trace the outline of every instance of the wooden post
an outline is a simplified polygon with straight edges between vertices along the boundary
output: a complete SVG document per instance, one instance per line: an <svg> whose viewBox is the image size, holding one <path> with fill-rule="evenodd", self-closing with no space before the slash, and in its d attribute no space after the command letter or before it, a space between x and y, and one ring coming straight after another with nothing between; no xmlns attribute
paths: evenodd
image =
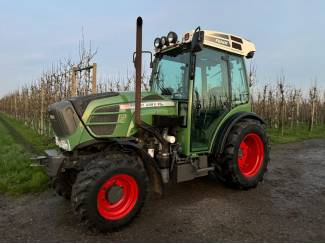
<svg viewBox="0 0 325 244"><path fill-rule="evenodd" d="M74 66L72 69L71 86L71 95L72 97L77 96L77 86L76 82L77 84L76 78L77 68Z"/></svg>
<svg viewBox="0 0 325 244"><path fill-rule="evenodd" d="M40 134L43 135L44 133L44 88L43 81L40 82L42 82L41 85L41 110L40 114L41 112L40 121Z"/></svg>
<svg viewBox="0 0 325 244"><path fill-rule="evenodd" d="M17 92L14 96L14 102L15 114L14 116L17 120Z"/></svg>
<svg viewBox="0 0 325 244"><path fill-rule="evenodd" d="M299 105L300 101L300 97L298 97L296 104L296 123L297 127L299 124L300 110L300 105L299 107L300 103Z"/></svg>
<svg viewBox="0 0 325 244"><path fill-rule="evenodd" d="M315 114L315 101L313 96L312 98L311 105L311 109L310 122L309 131L312 131L314 126Z"/></svg>
<svg viewBox="0 0 325 244"><path fill-rule="evenodd" d="M14 117L13 116L14 107L12 106L14 106L13 102L13 98L14 98L12 94L10 96L10 104L11 102L10 111L10 116Z"/></svg>
<svg viewBox="0 0 325 244"><path fill-rule="evenodd" d="M97 74L97 64L95 63L93 64L92 77L92 93L95 94L97 93L97 87L96 83L97 77L96 78Z"/></svg>

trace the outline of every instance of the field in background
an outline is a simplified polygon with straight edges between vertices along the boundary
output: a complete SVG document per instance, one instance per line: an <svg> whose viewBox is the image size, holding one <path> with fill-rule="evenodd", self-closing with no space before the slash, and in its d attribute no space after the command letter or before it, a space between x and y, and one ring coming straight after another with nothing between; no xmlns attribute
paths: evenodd
<svg viewBox="0 0 325 244"><path fill-rule="evenodd" d="M97 51L92 51L91 46L87 50L82 39L79 49L80 56L78 61L73 62L70 58L63 61L59 61L57 65L53 65L51 69L41 75L39 79L33 81L30 85L26 85L21 88L11 92L0 99L0 111L4 112L14 118L21 121L27 126L42 135L52 136L51 128L47 111L49 105L59 101L68 99L73 96L112 91L128 91L133 90L134 86L135 78L134 74L127 71L125 76L112 77L101 80L97 80L97 65L93 61ZM315 81L307 92L289 84L283 75L261 88L257 88L256 83L256 70L251 68L249 74L250 83L254 84L251 89L252 93L252 101L253 111L260 115L266 121L269 128L273 131L278 130L282 137L297 128L297 133L301 126L307 125L309 130L312 131L314 127L325 125L325 91L318 88ZM142 89L146 91L150 89L148 83L148 77L144 72L142 75Z"/></svg>

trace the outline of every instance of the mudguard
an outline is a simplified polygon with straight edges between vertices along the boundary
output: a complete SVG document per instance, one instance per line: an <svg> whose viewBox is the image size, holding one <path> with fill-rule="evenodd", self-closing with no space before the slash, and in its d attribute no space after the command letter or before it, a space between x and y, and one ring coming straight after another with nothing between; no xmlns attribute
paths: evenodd
<svg viewBox="0 0 325 244"><path fill-rule="evenodd" d="M141 158L150 180L152 189L155 192L159 194L163 194L163 183L160 171L158 164L147 152L142 149L141 145L138 144L129 140L124 140L126 141L119 141L118 144L122 146L124 148L128 148L134 150Z"/></svg>
<svg viewBox="0 0 325 244"><path fill-rule="evenodd" d="M229 133L235 124L239 121L246 118L254 119L259 121L263 124L265 125L266 123L264 120L255 113L251 112L239 112L230 117L229 119L224 122L222 126L218 132L213 144L214 146L212 152L214 155L218 155L222 153Z"/></svg>

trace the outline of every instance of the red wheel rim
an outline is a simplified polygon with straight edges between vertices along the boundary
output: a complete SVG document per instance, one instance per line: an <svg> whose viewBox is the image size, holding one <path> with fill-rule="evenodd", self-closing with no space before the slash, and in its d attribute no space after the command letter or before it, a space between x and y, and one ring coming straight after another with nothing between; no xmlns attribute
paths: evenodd
<svg viewBox="0 0 325 244"><path fill-rule="evenodd" d="M124 217L131 212L135 205L137 201L139 192L137 183L133 177L129 175L125 174L117 174L106 181L101 187L97 195L97 208L100 215L104 218L108 220L116 220L120 219Z"/></svg>
<svg viewBox="0 0 325 244"><path fill-rule="evenodd" d="M239 151L237 161L238 161L239 169L242 174L247 177L252 177L256 176L260 169L264 159L264 144L261 138L258 134L254 133L250 133L245 136L241 143L240 142Z"/></svg>

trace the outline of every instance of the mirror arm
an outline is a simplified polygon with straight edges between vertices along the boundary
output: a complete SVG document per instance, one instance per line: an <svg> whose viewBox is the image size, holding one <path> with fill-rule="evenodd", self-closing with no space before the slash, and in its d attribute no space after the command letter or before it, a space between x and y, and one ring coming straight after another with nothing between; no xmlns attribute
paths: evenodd
<svg viewBox="0 0 325 244"><path fill-rule="evenodd" d="M150 68L153 68L153 55L151 51L142 51L142 53L150 54ZM136 53L135 51L133 54L133 62L135 66Z"/></svg>
<svg viewBox="0 0 325 244"><path fill-rule="evenodd" d="M195 72L195 71L196 55L194 54L191 55L190 66L190 80L194 80Z"/></svg>

